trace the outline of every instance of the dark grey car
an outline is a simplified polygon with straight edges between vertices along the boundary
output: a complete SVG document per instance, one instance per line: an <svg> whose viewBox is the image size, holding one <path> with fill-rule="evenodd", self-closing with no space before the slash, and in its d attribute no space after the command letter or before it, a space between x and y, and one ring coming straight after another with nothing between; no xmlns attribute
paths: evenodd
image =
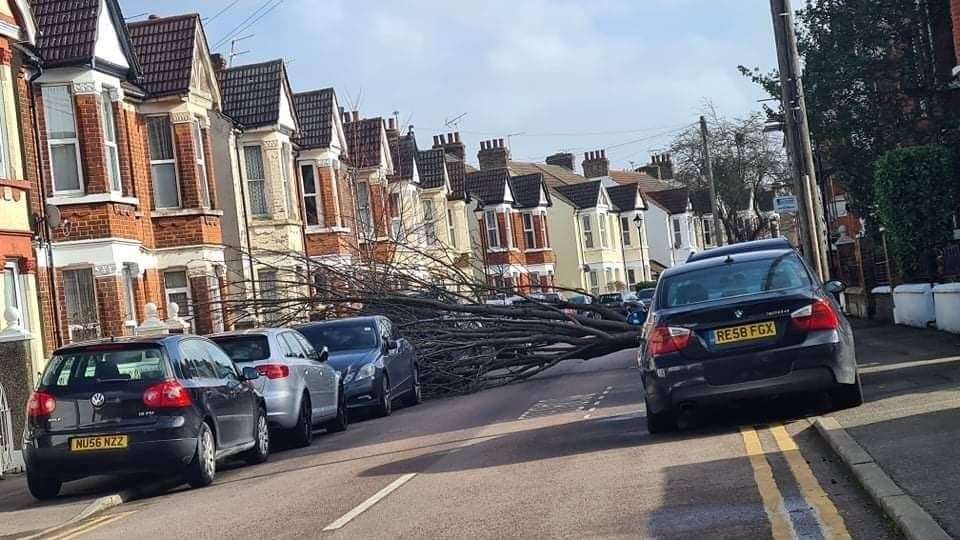
<svg viewBox="0 0 960 540"><path fill-rule="evenodd" d="M648 430L653 433L676 429L678 410L737 399L803 392L828 392L836 408L859 406L863 401L856 363L852 329L833 295L844 287L838 281L821 284L793 249L748 250L680 265L662 273L644 330L646 342L638 357L645 388Z"/></svg>
<svg viewBox="0 0 960 540"><path fill-rule="evenodd" d="M408 405L421 403L421 388L416 354L413 348L388 318L381 316L371 316L302 324L295 327L317 349L327 348L329 352L329 364L339 370L344 382L344 391L349 409L369 409L379 416L391 415L394 400L401 399Z"/></svg>

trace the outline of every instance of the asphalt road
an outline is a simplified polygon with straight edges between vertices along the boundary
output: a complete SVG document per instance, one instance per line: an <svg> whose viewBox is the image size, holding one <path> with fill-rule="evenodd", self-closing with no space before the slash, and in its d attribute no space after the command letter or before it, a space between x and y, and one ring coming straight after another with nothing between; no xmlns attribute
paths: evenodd
<svg viewBox="0 0 960 540"><path fill-rule="evenodd" d="M803 406L794 403L752 404L738 410L716 411L701 426L677 435L652 437L645 429L641 386L632 351L603 358L560 366L534 380L465 397L438 400L395 412L392 417L354 423L346 433L318 436L310 448L276 452L268 463L254 467L231 466L219 472L215 485L194 491L181 486L166 493L126 505L76 525L57 538L189 537L194 538L501 538L663 537L690 538L895 538L892 529L806 422L784 420L803 413Z"/></svg>

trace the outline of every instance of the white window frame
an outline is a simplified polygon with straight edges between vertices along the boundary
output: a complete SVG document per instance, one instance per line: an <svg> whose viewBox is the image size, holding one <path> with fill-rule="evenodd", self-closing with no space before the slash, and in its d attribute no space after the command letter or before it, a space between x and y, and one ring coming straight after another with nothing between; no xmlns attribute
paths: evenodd
<svg viewBox="0 0 960 540"><path fill-rule="evenodd" d="M12 298L16 304L12 307L16 307L20 314L20 324L22 328L29 330L29 318L26 313L25 298L20 280L21 276L16 262L8 262L3 266L4 274L8 270L12 272L13 282L13 291ZM1 309L5 310L8 306L5 302ZM8 291L4 290L4 295L8 295Z"/></svg>
<svg viewBox="0 0 960 540"><path fill-rule="evenodd" d="M605 282L604 285L604 289L609 292L611 291L611 287L613 282L613 275L611 269L608 268L604 270L604 278Z"/></svg>
<svg viewBox="0 0 960 540"><path fill-rule="evenodd" d="M607 233L608 231L606 215L597 213L598 231L600 239L600 245L601 249L606 249L609 247L609 243Z"/></svg>
<svg viewBox="0 0 960 540"><path fill-rule="evenodd" d="M110 190L116 192L122 192L123 187L119 164L119 153L117 139L116 119L113 110L111 97L109 88L104 87L100 94L101 100L101 125L103 137L107 176Z"/></svg>
<svg viewBox="0 0 960 540"><path fill-rule="evenodd" d="M124 296L124 308L126 312L125 326L135 328L138 324L136 309L136 301L134 275L132 270L132 266L128 264L124 264L122 268L122 293Z"/></svg>
<svg viewBox="0 0 960 540"><path fill-rule="evenodd" d="M524 212L521 214L523 227L525 248L526 250L530 250L538 248L533 220L533 214L529 212Z"/></svg>
<svg viewBox="0 0 960 540"><path fill-rule="evenodd" d="M673 247L678 248L683 246L682 235L682 225L679 217L673 217L672 220L672 227Z"/></svg>
<svg viewBox="0 0 960 540"><path fill-rule="evenodd" d="M96 277L92 267L85 268L69 268L62 270L64 295L65 299L64 304L68 326L68 334L71 340L74 341L74 330L80 330L87 331L91 329L85 326L94 325L96 330L96 337L102 336L102 322L100 318L99 306L97 298L97 292ZM67 290L67 278L68 272L89 272L92 289L91 297L93 301L92 311L93 310L95 321L88 321L81 324L73 324L79 321L70 321L71 315L67 306L66 298L69 294ZM91 337L84 333L82 337L86 338Z"/></svg>
<svg viewBox="0 0 960 540"><path fill-rule="evenodd" d="M506 238L507 240L507 249L514 249L514 240L512 237L512 213L508 210L503 213L504 217Z"/></svg>
<svg viewBox="0 0 960 540"><path fill-rule="evenodd" d="M588 274L588 285L590 289L592 294L595 296L599 294L601 290L601 285L599 276L599 272L596 270L591 270Z"/></svg>
<svg viewBox="0 0 960 540"><path fill-rule="evenodd" d="M629 217L620 216L620 220L621 234L622 242L624 246L632 246L632 238L630 225L630 221Z"/></svg>
<svg viewBox="0 0 960 540"><path fill-rule="evenodd" d="M636 270L631 268L632 269L627 269L627 275L628 285L633 285L637 283L636 276Z"/></svg>
<svg viewBox="0 0 960 540"><path fill-rule="evenodd" d="M11 170L10 157L10 142L7 124L6 103L7 100L5 91L0 91L0 177L15 177Z"/></svg>
<svg viewBox="0 0 960 540"><path fill-rule="evenodd" d="M270 199L266 181L266 166L262 146L258 144L249 144L243 146L243 153L244 161L243 165L247 184L247 194L250 205L250 211L253 216L270 216ZM262 177L256 179L250 175L248 164L247 152L253 149L256 149L260 157ZM263 211L259 212L254 208L251 185L259 182L262 186L264 205Z"/></svg>
<svg viewBox="0 0 960 540"><path fill-rule="evenodd" d="M295 219L295 210L296 208L292 188L290 170L292 159L292 148L289 143L285 142L281 144L281 155L280 159L282 178L286 200L286 207L289 220Z"/></svg>
<svg viewBox="0 0 960 540"><path fill-rule="evenodd" d="M191 137L193 141L194 149L196 174L200 189L200 200L202 208L210 208L212 207L209 181L205 164L205 152L203 142L203 134L200 120L195 118L191 123Z"/></svg>
<svg viewBox="0 0 960 540"><path fill-rule="evenodd" d="M375 231L371 206L371 196L368 182L364 181L359 181L355 183L357 195L356 200L359 222L359 230L367 237L372 237ZM359 193L365 193L366 205L362 206L360 203Z"/></svg>
<svg viewBox="0 0 960 540"><path fill-rule="evenodd" d="M66 88L73 124L74 138L61 138L55 139L50 137L48 106L48 101L44 95L44 113L47 132L47 152L50 165L51 183L54 195L72 195L85 193L85 184L82 167L82 161L79 140L79 134L77 130L77 118L75 105L73 99L73 94L69 85L50 85L41 87L41 95L47 88ZM53 147L68 145L74 145L76 160L76 166L78 181L78 189L58 190L55 175L55 169L53 157Z"/></svg>
<svg viewBox="0 0 960 540"><path fill-rule="evenodd" d="M488 248L500 248L499 229L499 222L497 212L490 210L484 211L485 231L487 239Z"/></svg>
<svg viewBox="0 0 960 540"><path fill-rule="evenodd" d="M542 293L542 288L540 282L540 272L531 272L527 275L530 282L530 287L531 293Z"/></svg>
<svg viewBox="0 0 960 540"><path fill-rule="evenodd" d="M185 293L187 300L187 306L178 304L179 311L178 316L183 319L191 322L193 318L193 311L192 307L193 303L192 294L190 288L190 278L185 268L165 269L162 273L165 303L164 307L168 307L171 302L170 296L173 294ZM181 273L184 275L184 281L185 285L182 287L167 288L166 274ZM173 314L167 313L170 318Z"/></svg>
<svg viewBox="0 0 960 540"><path fill-rule="evenodd" d="M540 211L541 223L541 244L544 249L550 249L550 241L548 232L547 227L547 215L546 211Z"/></svg>
<svg viewBox="0 0 960 540"><path fill-rule="evenodd" d="M424 233L425 240L427 244L432 245L437 244L439 240L436 231L436 208L432 199L421 199L421 203L423 215Z"/></svg>
<svg viewBox="0 0 960 540"><path fill-rule="evenodd" d="M317 169L313 163L301 163L299 169L304 203L302 208L304 217L304 223L308 226L323 226L325 223L322 194L319 183L319 177ZM313 199L315 204L317 219L317 223L310 223L306 207L306 200ZM308 192L304 174L304 169L310 169L313 180L313 191Z"/></svg>
<svg viewBox="0 0 960 540"><path fill-rule="evenodd" d="M173 125L168 115L154 115L146 117L147 131L148 140L147 149L150 158L152 186L153 190L154 206L155 209L167 209L182 208L182 198L181 194L179 172L177 164L176 153L175 136L173 130ZM155 190L157 185L154 170L154 165L172 165L174 170L175 186L177 202L176 206L167 206L163 207L157 206L157 199ZM173 157L169 159L154 159L154 155L150 154L149 132L149 125L152 120L159 120L166 121L170 134L171 149Z"/></svg>
<svg viewBox="0 0 960 540"><path fill-rule="evenodd" d="M592 228L592 221L589 214L581 215L581 224L582 234L584 238L584 245L585 249L594 249L594 240Z"/></svg>
<svg viewBox="0 0 960 540"><path fill-rule="evenodd" d="M714 239L712 223L712 216L711 218L702 219L702 228L704 243L705 246L712 246L714 242Z"/></svg>
<svg viewBox="0 0 960 540"><path fill-rule="evenodd" d="M447 217L448 234L450 246L456 248L458 243L456 236L456 229L455 227L452 209L448 207L446 211Z"/></svg>
<svg viewBox="0 0 960 540"><path fill-rule="evenodd" d="M389 193L388 210L391 223L391 232L393 240L400 240L404 235L404 231L401 208L402 204L401 194L398 192Z"/></svg>

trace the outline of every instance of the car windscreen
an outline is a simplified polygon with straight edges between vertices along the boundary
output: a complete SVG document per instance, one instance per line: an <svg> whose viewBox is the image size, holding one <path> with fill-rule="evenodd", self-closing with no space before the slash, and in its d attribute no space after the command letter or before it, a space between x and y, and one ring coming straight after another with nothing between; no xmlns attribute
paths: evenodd
<svg viewBox="0 0 960 540"><path fill-rule="evenodd" d="M372 322L364 322L362 323L337 323L310 325L296 328L317 348L326 346L330 352L350 350L366 350L376 348L378 343L376 325Z"/></svg>
<svg viewBox="0 0 960 540"><path fill-rule="evenodd" d="M65 388L86 387L109 383L160 381L167 378L169 374L162 350L158 345L138 345L123 344L68 350L54 356L49 363L41 380L41 386L47 388Z"/></svg>
<svg viewBox="0 0 960 540"><path fill-rule="evenodd" d="M636 293L637 298L641 300L648 300L652 298L656 289L642 289Z"/></svg>
<svg viewBox="0 0 960 540"><path fill-rule="evenodd" d="M622 301L622 295L618 293L614 293L612 294L606 294L600 295L599 300L600 303L605 304L613 303L617 303Z"/></svg>
<svg viewBox="0 0 960 540"><path fill-rule="evenodd" d="M567 300L568 303L573 304L585 304L589 303L589 302L586 297L582 296L574 296Z"/></svg>
<svg viewBox="0 0 960 540"><path fill-rule="evenodd" d="M221 347L234 362L239 363L258 361L270 358L270 350L268 340L266 336L258 335L237 335L235 336L219 336L211 338L217 345Z"/></svg>
<svg viewBox="0 0 960 540"><path fill-rule="evenodd" d="M562 297L557 293L547 293L543 295L543 302L558 303L562 301Z"/></svg>
<svg viewBox="0 0 960 540"><path fill-rule="evenodd" d="M810 286L811 282L808 272L796 254L789 253L773 258L767 258L728 263L718 266L711 266L667 277L660 286L662 290L658 299L659 307L674 307L730 298Z"/></svg>

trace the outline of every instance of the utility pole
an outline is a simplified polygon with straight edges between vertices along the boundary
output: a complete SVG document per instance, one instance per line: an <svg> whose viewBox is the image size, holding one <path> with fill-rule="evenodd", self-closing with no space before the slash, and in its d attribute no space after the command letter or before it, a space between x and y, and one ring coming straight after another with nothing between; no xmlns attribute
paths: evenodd
<svg viewBox="0 0 960 540"><path fill-rule="evenodd" d="M716 245L719 246L723 244L720 224L721 222L718 210L718 203L715 183L709 146L709 136L705 117L700 115L700 128L703 146L705 172L709 185L711 209L713 224L713 233Z"/></svg>
<svg viewBox="0 0 960 540"><path fill-rule="evenodd" d="M777 49L782 93L781 97L785 120L785 131L794 171L796 195L800 198L801 214L800 222L803 241L804 254L820 278L825 281L830 278L825 240L826 232L822 202L817 185L817 180L807 117L792 8L790 0L770 0L772 17Z"/></svg>

